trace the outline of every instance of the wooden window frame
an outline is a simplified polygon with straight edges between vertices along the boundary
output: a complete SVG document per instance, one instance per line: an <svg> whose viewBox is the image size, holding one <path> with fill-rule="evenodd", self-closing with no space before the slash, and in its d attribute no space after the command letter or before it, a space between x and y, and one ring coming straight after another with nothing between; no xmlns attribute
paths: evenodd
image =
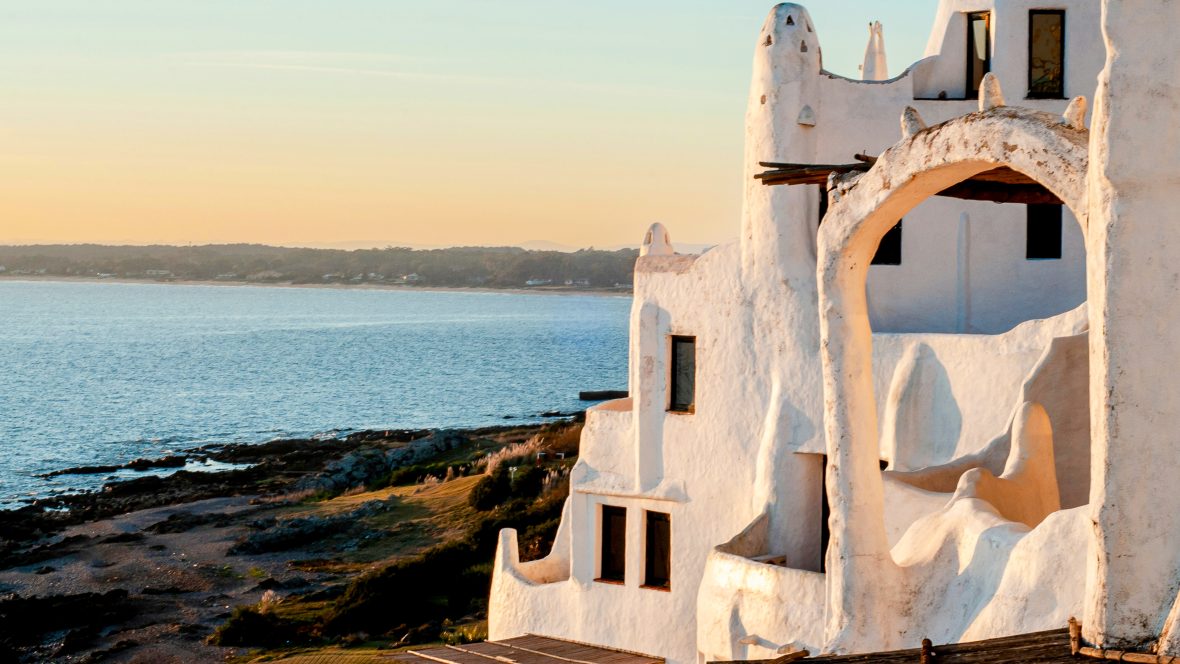
<svg viewBox="0 0 1180 664"><path fill-rule="evenodd" d="M1026 99L1065 99L1066 77L1066 9L1029 9L1028 28L1027 70L1028 89ZM1061 92L1055 95L1048 94L1034 93L1032 89L1033 75L1033 17L1037 15L1056 15L1061 17L1061 40L1060 44L1061 82Z"/></svg>
<svg viewBox="0 0 1180 664"><path fill-rule="evenodd" d="M672 569L671 564L672 552L671 513L649 510L644 510L644 574L642 588L646 589L670 592L671 588L671 577ZM653 583L652 576L653 561L652 556L653 530L652 532L653 515L657 520L664 520L667 524L667 540L666 544L667 554L667 571L662 583Z"/></svg>
<svg viewBox="0 0 1180 664"><path fill-rule="evenodd" d="M669 370L668 379L667 412L677 414L691 414L695 413L697 394L695 389L698 363L696 337L687 335L670 335L668 345L669 360L668 365ZM677 404L675 401L677 389L676 380L678 366L676 349L677 343L691 342L693 350L692 395L692 402L686 405Z"/></svg>
<svg viewBox="0 0 1180 664"><path fill-rule="evenodd" d="M987 31L985 49L986 56L985 60L986 64L984 75L991 72L992 58L992 32L993 28L991 11L966 12L966 29L967 33L966 46L966 54L964 88L964 99L978 99L980 90L972 90L974 83L974 74L972 65L974 60L974 39L973 22L975 17L987 16Z"/></svg>
<svg viewBox="0 0 1180 664"><path fill-rule="evenodd" d="M626 579L627 507L605 504L599 504L598 537L599 550L598 573L594 581L602 583L616 585L625 585ZM605 568L608 556L608 525L608 513L620 514L623 521L622 557L623 561L623 566L618 576L607 576Z"/></svg>

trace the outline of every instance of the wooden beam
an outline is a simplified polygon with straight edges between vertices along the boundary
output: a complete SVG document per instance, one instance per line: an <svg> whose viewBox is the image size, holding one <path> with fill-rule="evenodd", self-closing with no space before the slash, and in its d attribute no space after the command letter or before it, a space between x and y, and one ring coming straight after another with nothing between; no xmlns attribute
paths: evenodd
<svg viewBox="0 0 1180 664"><path fill-rule="evenodd" d="M1060 205L1064 203L1059 198L1041 185L1007 184L976 180L967 180L942 191L935 195L966 200L988 201L998 203L1035 204L1043 204Z"/></svg>

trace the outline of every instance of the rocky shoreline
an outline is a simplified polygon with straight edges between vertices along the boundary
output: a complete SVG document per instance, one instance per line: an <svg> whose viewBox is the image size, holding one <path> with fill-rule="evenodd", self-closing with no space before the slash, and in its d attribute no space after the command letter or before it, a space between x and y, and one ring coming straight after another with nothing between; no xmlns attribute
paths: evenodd
<svg viewBox="0 0 1180 664"><path fill-rule="evenodd" d="M469 509L466 496L483 474L477 463L501 449L537 441L542 434L580 425L566 419L549 425L512 425L465 430L364 431L333 439L278 440L265 443L206 445L163 458L137 460L120 467L88 466L61 470L58 474L105 473L124 468L143 470L182 468L191 461L210 461L233 466L221 472L178 471L107 483L98 491L45 498L16 510L0 511L0 662L9 661L211 661L242 654L241 648L212 645L209 638L233 613L235 607L297 596L301 602L324 602L340 595L357 576L417 555L459 534Z"/></svg>

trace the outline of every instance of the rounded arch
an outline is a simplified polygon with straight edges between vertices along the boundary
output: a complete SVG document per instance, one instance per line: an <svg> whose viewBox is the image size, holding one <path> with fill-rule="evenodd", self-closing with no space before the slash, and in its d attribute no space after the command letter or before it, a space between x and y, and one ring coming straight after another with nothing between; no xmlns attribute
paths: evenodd
<svg viewBox="0 0 1180 664"><path fill-rule="evenodd" d="M818 277L829 489L842 498L831 502L831 537L827 570L829 577L827 641L831 647L883 638L887 641L902 627L881 625L882 615L904 615L904 578L890 556L884 518L884 491L878 463L879 432L872 374L872 335L866 298L867 271L880 240L898 220L923 201L952 186L988 170L1006 166L1041 183L1071 210L1087 237L1088 132L1063 123L1061 117L1020 108L1000 107L963 116L917 132L885 151L868 172L837 178L832 184L832 202L818 235Z"/></svg>

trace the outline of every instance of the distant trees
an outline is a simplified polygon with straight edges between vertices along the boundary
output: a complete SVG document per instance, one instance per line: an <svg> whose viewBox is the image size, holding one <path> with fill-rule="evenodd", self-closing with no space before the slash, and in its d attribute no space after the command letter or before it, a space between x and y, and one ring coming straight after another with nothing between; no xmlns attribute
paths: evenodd
<svg viewBox="0 0 1180 664"><path fill-rule="evenodd" d="M187 247L154 246L50 245L0 247L0 265L5 266L4 277L31 274L70 276L109 275L126 278L307 283L404 283L424 286L518 288L533 280L556 286L599 288L630 287L638 251L631 249L608 251L589 249L574 252L532 251L511 247L462 247L433 250L416 250L398 247L351 251L339 250L287 248L241 244Z"/></svg>

